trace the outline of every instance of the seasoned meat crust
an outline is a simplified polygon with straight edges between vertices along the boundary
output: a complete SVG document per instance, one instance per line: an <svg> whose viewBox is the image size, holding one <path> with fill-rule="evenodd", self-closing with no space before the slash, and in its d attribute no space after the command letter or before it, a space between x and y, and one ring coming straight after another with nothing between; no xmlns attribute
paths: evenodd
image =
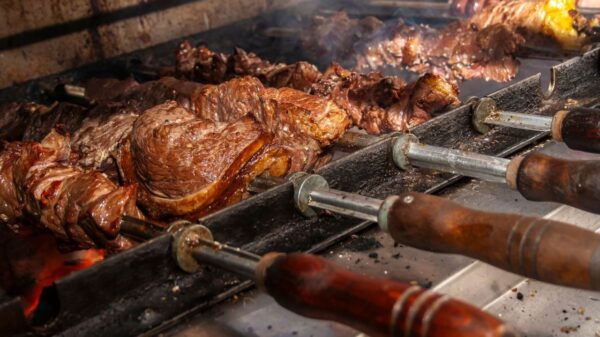
<svg viewBox="0 0 600 337"><path fill-rule="evenodd" d="M302 90L321 99L317 99L306 96L300 97L300 93L255 77L242 76L243 71L231 72L226 76L207 75L197 76L189 72L200 69L219 69L218 60L227 60L238 59L243 55L252 55L245 58L243 69L266 69L270 63L259 58L255 55L237 48L234 54L230 55L211 52L204 44L193 49L187 41L181 44L177 56L186 55L185 61L177 61L180 76L212 83L216 82L222 84L205 86L194 99L195 110L204 118L221 121L233 120L248 113L252 114L261 122L270 121L261 117L262 108L251 109L264 103L265 92L274 97L293 97L298 102L324 102L323 99L329 100L331 106L336 106L345 111L355 125L373 134L392 131L404 131L409 127L425 121L433 114L445 109L450 105L458 103L458 88L437 75L428 75L409 85L397 77L387 77L375 72L363 74L345 69L335 62L323 73L307 75L301 72L295 73L304 80L297 78L295 82L302 82ZM442 88L438 95L421 95L412 91L419 87L422 91L424 83L433 84L432 92ZM321 146L338 138L339 129L330 124L327 128L334 136L327 142L320 142ZM286 122L283 127L294 128L294 123ZM261 83L277 88L265 90ZM213 58L201 58L197 55L213 55ZM286 99L284 106L290 106L292 99ZM408 97L418 97L420 108L416 106L417 100ZM304 122L298 124L305 128L308 124ZM233 76L238 76L226 82L225 79ZM308 149L319 149L313 144ZM315 143L308 139L305 143ZM335 122L340 120L326 119ZM295 86L287 84L291 89ZM389 109L396 104L393 110ZM403 103L399 103L402 97Z"/></svg>
<svg viewBox="0 0 600 337"><path fill-rule="evenodd" d="M129 215L144 218L136 207L136 186L118 187L104 175L96 171L85 171L70 164L71 154L68 139L52 131L41 143L31 142L15 142L7 144L0 155L0 221L18 232L20 224L29 224L51 231L58 239L80 248L102 247L114 251L126 249L132 245L130 241L121 236L119 232L122 215Z"/></svg>
<svg viewBox="0 0 600 337"><path fill-rule="evenodd" d="M177 77L184 79L210 84L218 84L236 77L245 76L254 76L265 85L278 88L283 87L289 87L303 91L307 90L313 82L317 80L321 74L315 66L306 62L298 62L290 65L279 63L274 65L267 60L259 58L256 54L247 52L240 48L235 48L233 53L229 55L212 51L203 44L193 48L188 41L183 41L175 52L176 70Z"/></svg>
<svg viewBox="0 0 600 337"><path fill-rule="evenodd" d="M515 57L522 44L546 47L550 45L569 50L578 50L591 41L597 39L598 18L588 19L576 11L575 0L460 0L451 2L451 9L456 13L474 15L438 30L424 25L411 25L398 18L384 23L373 17L358 20L349 18L345 12L338 12L326 18L317 16L303 34L303 45L313 58L353 63L358 71L383 69L389 66L408 69L421 74L432 73L453 81L478 78L503 82L512 79L517 73L519 64ZM368 27L375 27L375 31L367 30L367 34L355 34L364 30L365 22L369 22ZM331 27L345 27L337 31Z"/></svg>
<svg viewBox="0 0 600 337"><path fill-rule="evenodd" d="M238 184L237 189L245 189L254 177L267 171L274 176L286 174L289 167L287 154L282 148L271 146L272 136L264 131L258 123L251 118L245 117L230 123L214 122L197 117L190 111L180 106L176 102L170 101L148 110L136 120L131 136L130 146L123 148L119 162L124 175L129 182L140 182L140 202L151 215L158 217L166 215L196 217L216 202L224 206L237 200L228 199L234 191L229 191L233 184Z"/></svg>
<svg viewBox="0 0 600 337"><path fill-rule="evenodd" d="M356 68L362 71L379 69L389 66L406 68L419 73L427 72L441 76L451 81L479 78L503 82L512 79L517 73L519 64L514 55L524 40L520 34L510 30L502 24L492 25L481 29L467 22L455 23L440 31L424 26L411 26L399 20L389 24L373 39L357 46Z"/></svg>
<svg viewBox="0 0 600 337"><path fill-rule="evenodd" d="M260 81L254 77L247 76L235 78L218 85L206 85L193 100L197 116L216 122L232 122L249 115L260 124L264 130L274 136L274 143L287 150L292 159L290 171L311 170L323 148L330 145L342 136L350 125L351 121L346 112L330 100L318 96L312 95L290 88L264 88Z"/></svg>

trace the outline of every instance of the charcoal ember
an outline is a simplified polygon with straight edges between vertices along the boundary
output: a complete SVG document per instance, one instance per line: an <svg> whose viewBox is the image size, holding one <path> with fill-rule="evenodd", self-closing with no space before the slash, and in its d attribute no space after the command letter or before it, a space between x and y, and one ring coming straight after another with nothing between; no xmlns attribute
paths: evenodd
<svg viewBox="0 0 600 337"><path fill-rule="evenodd" d="M429 72L455 82L467 79L478 78L503 82L512 79L517 73L519 64L514 55L524 41L522 37L501 24L491 25L481 30L467 22L461 22L452 24L440 32L426 26L411 26L399 20L394 24L390 24L377 38L362 45L362 52L357 56L356 67L362 70L376 70L390 65L409 69L419 73Z"/></svg>

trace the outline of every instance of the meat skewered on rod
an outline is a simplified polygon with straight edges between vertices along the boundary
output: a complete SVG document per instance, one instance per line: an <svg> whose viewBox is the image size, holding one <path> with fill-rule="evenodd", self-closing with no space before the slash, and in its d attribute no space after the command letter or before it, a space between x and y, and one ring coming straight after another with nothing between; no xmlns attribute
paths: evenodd
<svg viewBox="0 0 600 337"><path fill-rule="evenodd" d="M600 290L600 265L594 257L600 253L600 235L565 223L538 218L517 215L489 213L466 208L443 198L412 192L390 196L382 200L351 193L330 189L326 180L321 176L298 173L291 177L295 187L294 200L297 209L307 217L318 216L316 209L322 209L357 218L378 223L381 229L389 234L399 243L429 251L464 255L486 262L503 269L545 282L584 289ZM148 221L125 216L120 226L123 234L141 239L149 239L165 232L153 228ZM168 232L173 233L179 228L192 226L190 222L180 220L170 224Z"/></svg>
<svg viewBox="0 0 600 337"><path fill-rule="evenodd" d="M301 40L304 47L315 58L354 63L356 69L363 70L385 69L391 66L410 70L419 73L429 72L457 81L479 78L504 82L513 78L518 71L519 63L516 56L524 45L572 51L578 51L598 38L598 20L586 18L577 12L574 0L503 0L487 6L471 17L451 24L440 30L425 26L410 25L400 19L384 23L373 17L352 20L345 12L338 12L327 18L316 16L311 26L304 33Z"/></svg>
<svg viewBox="0 0 600 337"><path fill-rule="evenodd" d="M508 271L545 282L578 288L600 290L600 265L595 257L600 253L600 235L578 227L555 221L518 215L490 213L466 208L444 198L413 192L390 196L382 200L331 189L323 177L316 175L306 175L295 180L295 202L298 209L306 216L316 216L315 208L322 209L378 223L380 228L391 235L396 242L428 251L465 255L488 263Z"/></svg>
<svg viewBox="0 0 600 337"><path fill-rule="evenodd" d="M527 130L551 132L552 138L557 141L563 142L571 149L596 153L600 153L600 109L582 108L574 108L557 112L553 117L520 113L517 112L497 110L495 102L489 98L483 98L476 107L474 112L472 121L476 130L482 133L486 133L491 129L489 125L495 125Z"/></svg>
<svg viewBox="0 0 600 337"><path fill-rule="evenodd" d="M416 136L410 134L406 134L395 138L393 146L393 160L399 168L406 170L413 166L443 171L478 178L489 181L506 183L513 189L517 189L526 199L534 201L551 201L565 204L594 213L600 214L600 161L591 160L579 161L562 160L537 152L517 157L511 160L459 150L421 144Z"/></svg>
<svg viewBox="0 0 600 337"><path fill-rule="evenodd" d="M306 317L337 321L374 336L421 336L438 337L451 335L458 337L511 337L519 335L515 330L500 320L468 304L407 284L358 275L337 267L324 259L310 254L294 253L290 254L270 253L262 257L215 242L209 230L199 224L184 229L175 234L173 252L181 268L189 272L198 272L205 263L253 280L283 307Z"/></svg>

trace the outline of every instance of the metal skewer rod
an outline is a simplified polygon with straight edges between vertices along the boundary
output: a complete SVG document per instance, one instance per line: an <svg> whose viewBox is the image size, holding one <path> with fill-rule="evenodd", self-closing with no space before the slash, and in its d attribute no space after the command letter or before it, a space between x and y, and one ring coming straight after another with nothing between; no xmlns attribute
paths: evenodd
<svg viewBox="0 0 600 337"><path fill-rule="evenodd" d="M317 189L310 192L308 206L315 207L362 219L376 222L379 211L383 201L381 200L350 193L334 190Z"/></svg>
<svg viewBox="0 0 600 337"><path fill-rule="evenodd" d="M586 289L600 289L600 261L596 257L600 252L600 236L589 231L560 222L519 215L490 213L466 208L445 198L412 192L388 196L383 200L361 196L356 194L330 189L325 179L318 175L298 174L294 179L294 201L297 208L307 217L317 216L317 210L322 209L357 218L375 222L397 242L429 251L465 255L491 264L509 271L550 283ZM252 279L256 277L254 272L263 259L255 254L214 241L211 232L204 226L184 221L170 225L175 238L172 250L179 266L189 272L198 271L201 263L217 264L225 269Z"/></svg>
<svg viewBox="0 0 600 337"><path fill-rule="evenodd" d="M475 108L472 120L474 128L481 133L486 133L491 130L490 125L495 125L535 131L541 131L550 132L552 129L553 117L549 116L519 113L519 112L499 110L496 105L493 99L485 97L481 99Z"/></svg>
<svg viewBox="0 0 600 337"><path fill-rule="evenodd" d="M545 132L549 132L554 140L565 143L568 147L572 149L596 153L600 153L600 109L580 108L573 108L557 112L554 116L547 116L521 113L512 111L504 111L498 109L494 100L490 98L482 98L475 108L472 118L472 123L475 129L481 133L488 133L491 129L490 125L494 125L520 129Z"/></svg>
<svg viewBox="0 0 600 337"><path fill-rule="evenodd" d="M377 222L381 230L389 234L396 242L433 252L459 254L481 260L508 271L547 282L586 289L600 289L600 260L595 259L596 254L600 254L600 236L590 231L560 222L519 215L484 212L467 208L445 198L412 192L388 196L384 200L362 197L356 194L330 189L322 176L306 174L295 179L295 205L307 217L317 216L316 209L332 210L338 213ZM565 266L571 270L567 274ZM570 275L579 275L573 279Z"/></svg>
<svg viewBox="0 0 600 337"><path fill-rule="evenodd" d="M503 158L479 154L471 152L427 145L420 143L414 135L409 134L398 137L394 144L393 157L396 164L401 168L406 170L413 166L443 171L482 179L488 181L505 183L510 160Z"/></svg>
<svg viewBox="0 0 600 337"><path fill-rule="evenodd" d="M195 225L181 230L174 235L173 246L174 257L179 266L185 271L191 273L200 272L203 263L226 270L255 281L258 286L286 309L307 317L331 320L353 327L373 336L386 336L415 335L425 329L431 331L427 335L433 337L445 336L450 332L455 337L472 337L476 336L499 337L515 337L520 335L513 328L477 308L439 294L434 293L413 285L358 275L342 269L322 258L313 255L300 253L270 253L260 257L248 252L243 253L254 258L243 257L217 248L223 245L212 240L212 235L206 227ZM403 309L409 312L416 312L420 310L429 314L420 316L400 315Z"/></svg>
<svg viewBox="0 0 600 337"><path fill-rule="evenodd" d="M600 160L586 160L573 161L560 159L537 152L532 152L525 155L516 157L511 160L464 151L422 144L414 135L405 134L396 138L393 142L393 160L400 169L407 170L413 166L433 169L478 178L489 181L507 183L512 189L516 189L529 200L536 201L552 201L565 204L591 212L600 213Z"/></svg>

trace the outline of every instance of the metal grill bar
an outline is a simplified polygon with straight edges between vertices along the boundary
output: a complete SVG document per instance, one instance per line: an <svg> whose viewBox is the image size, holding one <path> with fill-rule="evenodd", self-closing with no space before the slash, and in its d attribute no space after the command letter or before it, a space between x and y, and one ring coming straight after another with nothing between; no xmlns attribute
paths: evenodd
<svg viewBox="0 0 600 337"><path fill-rule="evenodd" d="M328 190L318 189L311 192L310 195L309 206L316 207L323 209L369 221L377 222L378 213L383 201L378 199L367 197L361 195L335 190Z"/></svg>

